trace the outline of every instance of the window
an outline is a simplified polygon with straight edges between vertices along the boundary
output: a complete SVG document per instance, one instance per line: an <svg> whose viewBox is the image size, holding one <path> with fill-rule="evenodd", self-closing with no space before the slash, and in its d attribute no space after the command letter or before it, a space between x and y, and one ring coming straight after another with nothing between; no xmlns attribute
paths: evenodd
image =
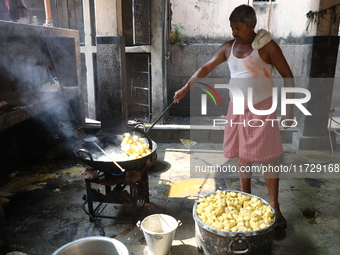
<svg viewBox="0 0 340 255"><path fill-rule="evenodd" d="M123 32L125 40L127 46L138 45L147 45L151 43L151 11L150 0L125 0L122 2L123 6Z"/></svg>
<svg viewBox="0 0 340 255"><path fill-rule="evenodd" d="M79 32L80 45L84 45L85 43L84 26L83 13L83 9L82 0L67 0L68 21L68 25L70 29L78 30Z"/></svg>
<svg viewBox="0 0 340 255"><path fill-rule="evenodd" d="M150 28L150 0L134 0L133 3L134 4L133 9L133 14L134 36L134 44L150 44L150 33L151 35Z"/></svg>
<svg viewBox="0 0 340 255"><path fill-rule="evenodd" d="M127 86L129 91L128 100L129 103L128 108L128 117L131 119L138 119L144 121L150 121L151 113L151 72L150 68L151 64L150 54L146 53L126 53L127 69L126 71L127 75Z"/></svg>

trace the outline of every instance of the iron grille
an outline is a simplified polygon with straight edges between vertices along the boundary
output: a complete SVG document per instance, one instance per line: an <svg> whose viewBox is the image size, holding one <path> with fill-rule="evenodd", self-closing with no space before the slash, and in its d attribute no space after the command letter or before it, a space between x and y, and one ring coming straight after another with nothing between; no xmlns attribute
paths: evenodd
<svg viewBox="0 0 340 255"><path fill-rule="evenodd" d="M150 77L150 54L144 53L127 53L127 79L129 91L129 102L128 117L131 119L136 119L149 122L151 114L151 93L150 84L151 86Z"/></svg>
<svg viewBox="0 0 340 255"><path fill-rule="evenodd" d="M83 16L83 7L82 0L67 0L68 21L68 25L70 29L78 30L79 32L80 45L85 45L84 23Z"/></svg>
<svg viewBox="0 0 340 255"><path fill-rule="evenodd" d="M150 0L133 0L133 5L132 3L133 9L133 44L137 45L150 44L151 32L151 24L150 19L151 15L150 11Z"/></svg>

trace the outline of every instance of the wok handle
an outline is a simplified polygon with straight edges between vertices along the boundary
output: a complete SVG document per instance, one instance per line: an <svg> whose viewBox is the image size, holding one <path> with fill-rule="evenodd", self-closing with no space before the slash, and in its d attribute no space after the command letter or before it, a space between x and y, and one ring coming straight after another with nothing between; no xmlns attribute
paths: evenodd
<svg viewBox="0 0 340 255"><path fill-rule="evenodd" d="M92 155L88 150L84 149L79 149L77 152L78 157L84 160L88 160L87 159L83 157L82 153L83 153L89 156L90 160L93 161L93 159Z"/></svg>
<svg viewBox="0 0 340 255"><path fill-rule="evenodd" d="M164 111L155 121L148 129L148 130L145 131L146 136L154 126L165 114L173 105L173 104L177 103L177 102L176 98Z"/></svg>

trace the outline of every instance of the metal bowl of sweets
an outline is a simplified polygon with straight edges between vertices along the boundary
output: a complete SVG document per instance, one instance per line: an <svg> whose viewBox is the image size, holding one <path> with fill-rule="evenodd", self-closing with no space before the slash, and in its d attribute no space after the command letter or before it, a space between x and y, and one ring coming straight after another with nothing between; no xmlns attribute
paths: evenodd
<svg viewBox="0 0 340 255"><path fill-rule="evenodd" d="M276 225L276 214L274 210L267 201L257 196L243 192L234 190L217 190L216 192L208 195L196 201L193 208L193 217L195 221L195 235L197 246L200 252L204 254L214 255L221 254L270 254L273 238L273 231Z"/></svg>

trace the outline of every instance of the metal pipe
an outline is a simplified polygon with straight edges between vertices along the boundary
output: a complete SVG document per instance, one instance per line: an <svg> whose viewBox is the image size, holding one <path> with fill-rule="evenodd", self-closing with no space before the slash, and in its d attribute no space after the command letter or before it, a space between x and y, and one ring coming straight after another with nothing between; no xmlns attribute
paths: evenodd
<svg viewBox="0 0 340 255"><path fill-rule="evenodd" d="M49 26L53 27L53 22L51 9L50 0L44 0L45 12L46 19L44 24L42 25L45 26Z"/></svg>

